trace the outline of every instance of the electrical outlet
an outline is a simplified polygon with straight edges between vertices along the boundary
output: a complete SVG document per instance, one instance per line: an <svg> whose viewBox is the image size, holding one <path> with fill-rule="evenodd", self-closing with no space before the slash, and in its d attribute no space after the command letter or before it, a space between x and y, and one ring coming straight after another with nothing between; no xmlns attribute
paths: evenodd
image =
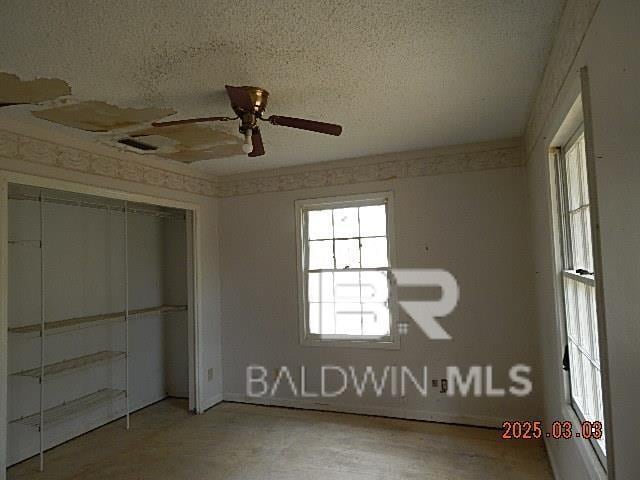
<svg viewBox="0 0 640 480"><path fill-rule="evenodd" d="M448 380L446 379L441 379L440 383L441 385L440 393L447 393L448 389Z"/></svg>
<svg viewBox="0 0 640 480"><path fill-rule="evenodd" d="M213 368L209 368L207 371L208 379L208 381L212 381L214 375Z"/></svg>

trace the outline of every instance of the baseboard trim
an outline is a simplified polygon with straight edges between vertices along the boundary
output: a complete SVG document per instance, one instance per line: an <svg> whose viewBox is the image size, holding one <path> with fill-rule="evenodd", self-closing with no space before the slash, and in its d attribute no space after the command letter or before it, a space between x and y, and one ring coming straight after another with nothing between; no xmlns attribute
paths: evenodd
<svg viewBox="0 0 640 480"><path fill-rule="evenodd" d="M314 400L282 398L276 397L262 398L250 397L246 395L233 393L225 393L223 397L224 401L259 405L341 413L375 416L411 420L489 428L501 428L504 419L493 417L474 415L461 415L439 412L431 412L422 410L388 407L378 407L329 403L320 403Z"/></svg>

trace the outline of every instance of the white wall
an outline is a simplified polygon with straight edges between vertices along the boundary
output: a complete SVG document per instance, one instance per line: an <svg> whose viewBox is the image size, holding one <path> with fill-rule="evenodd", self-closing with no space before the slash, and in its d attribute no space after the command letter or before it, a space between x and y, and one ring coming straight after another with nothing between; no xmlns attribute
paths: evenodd
<svg viewBox="0 0 640 480"><path fill-rule="evenodd" d="M218 199L206 199L198 213L198 232L195 241L199 260L195 266L199 280L198 291L198 309L201 320L199 324L199 328L195 334L195 339L200 345L200 356L197 360L196 366L200 376L200 409L204 410L221 401L223 392L222 341L222 331L221 320L222 316L221 281L221 260L219 252L219 224Z"/></svg>
<svg viewBox="0 0 640 480"><path fill-rule="evenodd" d="M146 308L165 304L163 296L165 279L163 274L164 252L163 221L155 217L133 213L128 215L129 285L129 301L131 309ZM165 368L167 355L164 323L163 315L133 317L129 322L130 364L129 372L130 376L129 382L131 393L130 406L132 410L148 405L165 397L167 389ZM116 285L121 287L121 282L116 281ZM184 376L189 373L185 369Z"/></svg>
<svg viewBox="0 0 640 480"><path fill-rule="evenodd" d="M285 365L295 371L303 364L307 369L309 390L319 391L319 369L323 363L361 368L371 365L381 370L387 365L407 365L416 372L424 365L429 366L431 378L443 378L445 366L495 365L497 386L505 386L507 379L506 369L516 363L530 364L534 369L534 394L527 398L483 398L451 399L432 388L426 400L410 392L405 399L368 397L362 400L350 393L334 400L293 401L287 389L281 389L273 403L301 406L322 402L322 408L495 426L506 418L528 418L538 413L540 388L537 359L538 344L532 309L532 276L530 266L525 169L509 169L413 178L373 183L224 198L221 203L221 229L223 316L223 350L225 399L245 400L245 368L251 364L265 365L270 371ZM402 337L401 350L305 347L299 344L294 200L298 199L386 190L394 191L397 267L435 267L449 269L458 279L462 295L458 307L443 323L454 339L449 342L429 341L403 313L401 320L411 322L410 334Z"/></svg>
<svg viewBox="0 0 640 480"><path fill-rule="evenodd" d="M168 218L163 221L163 300L166 305L184 305L188 303L187 258L187 225L184 218ZM166 357L165 358L166 389L169 396L185 398L189 398L189 378L186 374L189 370L188 341L188 312L172 312L164 315L165 319L165 328L164 332Z"/></svg>
<svg viewBox="0 0 640 480"><path fill-rule="evenodd" d="M640 425L640 417L636 407L640 392L640 378L637 373L640 362L640 302L638 294L640 278L640 90L637 85L640 74L640 57L637 52L640 41L640 3L634 0L601 2L541 135L530 157L528 166L537 277L536 294L537 317L540 324L544 375L544 411L547 422L565 417L560 365L561 349L556 327L556 315L552 285L554 276L549 203L547 148L567 110L579 91L578 69L586 64L590 75L598 199L600 214L603 269L604 292L610 371L615 479L630 480L640 478L637 435ZM564 480L595 478L582 440L548 442L548 448L557 478Z"/></svg>

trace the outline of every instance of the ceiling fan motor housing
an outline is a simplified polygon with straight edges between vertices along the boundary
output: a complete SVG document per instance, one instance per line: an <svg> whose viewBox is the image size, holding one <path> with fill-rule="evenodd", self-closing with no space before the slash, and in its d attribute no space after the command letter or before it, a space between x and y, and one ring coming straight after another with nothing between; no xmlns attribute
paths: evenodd
<svg viewBox="0 0 640 480"><path fill-rule="evenodd" d="M247 92L250 99L250 105L240 105L232 101L232 107L234 111L241 120L240 132L244 134L246 131L254 129L257 125L257 118L261 117L262 114L266 108L269 92L259 87L247 86L242 86L241 88Z"/></svg>
<svg viewBox="0 0 640 480"><path fill-rule="evenodd" d="M266 108L269 92L259 87L244 86L239 88L241 88L247 91L251 100L251 109L249 110L247 105L239 105L232 101L232 107L238 116L242 118L243 114L250 113L260 116Z"/></svg>

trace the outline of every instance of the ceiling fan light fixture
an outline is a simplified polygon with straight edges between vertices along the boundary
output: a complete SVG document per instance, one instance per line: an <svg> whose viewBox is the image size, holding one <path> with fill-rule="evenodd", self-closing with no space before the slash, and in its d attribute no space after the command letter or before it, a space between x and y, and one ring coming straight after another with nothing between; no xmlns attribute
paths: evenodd
<svg viewBox="0 0 640 480"><path fill-rule="evenodd" d="M341 135L343 128L339 125L299 118L275 115L263 117L269 95L267 91L259 87L226 85L225 88L236 117L204 117L152 123L153 127L158 127L215 121L225 121L240 120L239 131L245 137L242 146L242 151L252 158L266 154L260 130L258 126L258 121L263 121L275 125L293 128L336 136Z"/></svg>
<svg viewBox="0 0 640 480"><path fill-rule="evenodd" d="M252 152L253 151L252 136L252 131L253 130L249 129L244 133L244 142L242 146L242 151L247 154Z"/></svg>

